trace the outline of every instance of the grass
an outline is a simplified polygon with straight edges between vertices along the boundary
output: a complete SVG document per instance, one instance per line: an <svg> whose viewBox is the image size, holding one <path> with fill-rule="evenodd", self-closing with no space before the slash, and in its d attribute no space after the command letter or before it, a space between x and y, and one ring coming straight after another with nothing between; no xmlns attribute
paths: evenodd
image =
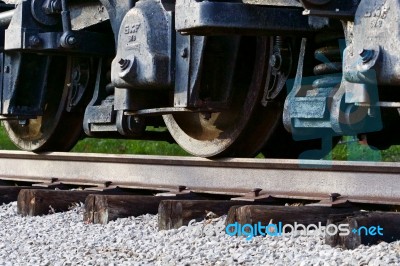
<svg viewBox="0 0 400 266"><path fill-rule="evenodd" d="M152 141L130 140L101 139L92 139L88 138L83 140L79 141L72 151L75 152L82 152L105 153L128 154L162 155L169 155L186 156L190 155L176 144L170 144L166 142L160 141Z"/></svg>
<svg viewBox="0 0 400 266"><path fill-rule="evenodd" d="M80 140L72 150L74 152L99 153L131 154L160 155L167 155L188 156L190 155L176 144L172 144L160 141L142 141L138 140L112 139L101 139L85 138L87 139ZM2 125L0 128L0 150L19 150L9 139Z"/></svg>
<svg viewBox="0 0 400 266"><path fill-rule="evenodd" d="M342 143L337 145L333 150L331 155L334 160L362 161L374 161L378 162L381 161L392 162L396 162L400 161L400 145L392 145L389 149L381 151L367 145L360 144L357 140L356 142L355 137L348 136L343 138Z"/></svg>
<svg viewBox="0 0 400 266"><path fill-rule="evenodd" d="M176 144L172 144L160 141L146 141L134 140L98 139L86 138L86 139L79 141L72 151L75 152L100 153L129 154L161 155L191 156ZM326 158L331 158L337 160L362 161L391 161L393 162L400 161L400 146L392 146L390 149L382 151L376 150L366 145L359 144L354 137L344 137L341 143L340 142ZM8 139L7 135L2 127L0 127L0 150L17 150L18 148ZM259 158L264 158L261 154L256 157Z"/></svg>
<svg viewBox="0 0 400 266"><path fill-rule="evenodd" d="M2 125L0 128L0 149L3 150L14 150L18 149L8 138L8 137Z"/></svg>

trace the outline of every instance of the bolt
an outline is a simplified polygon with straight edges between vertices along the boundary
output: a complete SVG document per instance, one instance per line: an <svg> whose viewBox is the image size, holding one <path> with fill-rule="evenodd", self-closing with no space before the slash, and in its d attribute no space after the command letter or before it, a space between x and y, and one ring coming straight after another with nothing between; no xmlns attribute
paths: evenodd
<svg viewBox="0 0 400 266"><path fill-rule="evenodd" d="M41 39L37 36L34 35L29 38L29 42L30 46L35 47L39 46L41 43Z"/></svg>
<svg viewBox="0 0 400 266"><path fill-rule="evenodd" d="M53 12L56 13L60 13L62 9L61 10L61 5L59 1L52 1L51 6Z"/></svg>
<svg viewBox="0 0 400 266"><path fill-rule="evenodd" d="M282 63L282 59L280 55L278 54L273 54L270 59L270 66L276 69L280 69Z"/></svg>
<svg viewBox="0 0 400 266"><path fill-rule="evenodd" d="M11 68L9 67L11 66L5 66L4 71L6 73L10 73Z"/></svg>
<svg viewBox="0 0 400 266"><path fill-rule="evenodd" d="M270 64L273 68L276 64L277 59L275 55L272 55L270 59Z"/></svg>
<svg viewBox="0 0 400 266"><path fill-rule="evenodd" d="M181 55L182 58L187 58L188 56L188 50L189 49L185 48L183 50L182 48Z"/></svg>
<svg viewBox="0 0 400 266"><path fill-rule="evenodd" d="M331 202L333 202L342 195L338 193L332 193L329 195L330 197Z"/></svg>
<svg viewBox="0 0 400 266"><path fill-rule="evenodd" d="M71 76L73 81L79 82L80 77L80 73L78 68L74 68L72 72L72 75Z"/></svg>
<svg viewBox="0 0 400 266"><path fill-rule="evenodd" d="M130 60L129 59L125 59L121 58L118 62L120 66L120 67L122 70L126 70L128 67L130 63Z"/></svg>
<svg viewBox="0 0 400 266"><path fill-rule="evenodd" d="M66 39L66 43L71 46L73 46L77 44L77 40L75 36L70 35L70 37L69 35Z"/></svg>
<svg viewBox="0 0 400 266"><path fill-rule="evenodd" d="M360 57L361 56L363 63L366 63L370 61L374 56L374 50L362 49L359 53Z"/></svg>
<svg viewBox="0 0 400 266"><path fill-rule="evenodd" d="M255 197L258 197L260 193L262 190L261 188L255 188L251 190L253 191L251 192L253 192Z"/></svg>
<svg viewBox="0 0 400 266"><path fill-rule="evenodd" d="M56 2L58 1L53 1L51 4L52 11L55 12L60 12L61 10L60 5Z"/></svg>

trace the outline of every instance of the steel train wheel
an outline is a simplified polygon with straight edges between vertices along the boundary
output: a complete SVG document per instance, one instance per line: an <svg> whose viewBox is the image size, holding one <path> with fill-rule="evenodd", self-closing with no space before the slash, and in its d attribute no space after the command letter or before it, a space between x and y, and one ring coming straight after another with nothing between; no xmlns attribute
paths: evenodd
<svg viewBox="0 0 400 266"><path fill-rule="evenodd" d="M208 116L200 113L191 113L168 115L163 116L166 125L169 131L178 144L185 150L194 155L204 157L226 156L245 157L254 156L266 142L276 126L281 116L281 108L276 104L271 104L266 108L261 105L261 99L263 95L265 85L269 80L269 58L272 51L270 38L243 38L241 44L238 54L238 63L239 69L235 69L235 86L231 96L232 100L230 106L226 110L216 113L209 114ZM207 66L202 74L207 76Z"/></svg>
<svg viewBox="0 0 400 266"><path fill-rule="evenodd" d="M82 133L82 123L83 115L66 111L66 107L68 100L68 94L72 76L70 72L71 62L71 58L61 57L53 57L52 60L46 82L47 82L46 102L43 115L36 118L22 121L4 121L3 124L9 137L14 144L21 149L29 151L68 151L75 145Z"/></svg>

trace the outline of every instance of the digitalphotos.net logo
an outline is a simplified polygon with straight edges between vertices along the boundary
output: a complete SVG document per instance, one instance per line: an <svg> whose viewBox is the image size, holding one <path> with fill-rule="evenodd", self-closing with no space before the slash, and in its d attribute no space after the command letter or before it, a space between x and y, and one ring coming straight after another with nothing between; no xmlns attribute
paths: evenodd
<svg viewBox="0 0 400 266"><path fill-rule="evenodd" d="M350 230L350 224L330 224L324 227L320 221L318 225L314 224L306 225L295 222L294 225L288 224L283 225L282 221L277 224L271 223L264 225L260 222L256 224L241 224L236 222L227 225L225 229L226 234L233 236L245 236L247 241L256 236L272 236L276 237L283 236L291 236L298 235L313 236L318 235L324 237L327 235L332 236L339 234L339 236L346 236L350 234L355 234L369 236L373 236L378 235L383 236L383 229L380 225L367 227L363 226Z"/></svg>

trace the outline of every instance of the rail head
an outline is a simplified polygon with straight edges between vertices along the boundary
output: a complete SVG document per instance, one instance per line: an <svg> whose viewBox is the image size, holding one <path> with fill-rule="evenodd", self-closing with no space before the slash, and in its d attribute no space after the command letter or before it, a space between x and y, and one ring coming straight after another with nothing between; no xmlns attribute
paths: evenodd
<svg viewBox="0 0 400 266"><path fill-rule="evenodd" d="M276 169L320 171L334 171L361 172L400 173L400 162L380 162L348 161L310 160L280 159L237 158L222 158L210 159L188 156L168 156L146 155L110 154L86 153L74 153L60 152L36 153L21 151L0 151L0 160L3 159L48 161L87 162L129 164L173 165L182 166L195 166L233 168L264 169Z"/></svg>

